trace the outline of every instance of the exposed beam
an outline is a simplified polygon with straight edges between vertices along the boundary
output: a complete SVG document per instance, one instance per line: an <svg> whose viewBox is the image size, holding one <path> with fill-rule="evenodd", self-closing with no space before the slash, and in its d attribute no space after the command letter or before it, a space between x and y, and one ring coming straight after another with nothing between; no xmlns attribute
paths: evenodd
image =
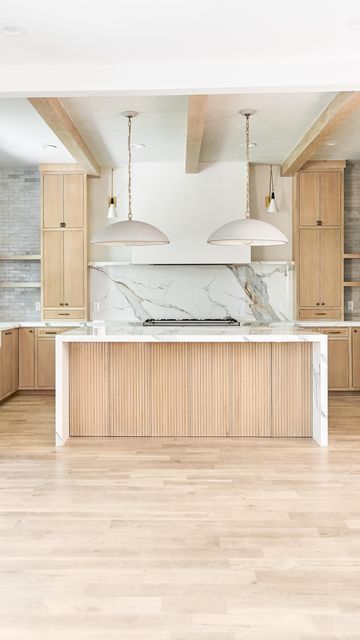
<svg viewBox="0 0 360 640"><path fill-rule="evenodd" d="M341 123L360 107L360 92L339 92L328 105L306 132L301 139L283 162L281 166L281 176L292 176L314 155L318 148L338 127Z"/></svg>
<svg viewBox="0 0 360 640"><path fill-rule="evenodd" d="M66 148L83 170L89 175L97 177L101 176L101 168L94 156L71 119L65 110L58 98L28 98L28 100Z"/></svg>
<svg viewBox="0 0 360 640"><path fill-rule="evenodd" d="M186 173L198 173L198 168L203 134L207 107L208 95L195 95L193 96L189 96L188 101L187 132L186 155L186 165L185 169Z"/></svg>

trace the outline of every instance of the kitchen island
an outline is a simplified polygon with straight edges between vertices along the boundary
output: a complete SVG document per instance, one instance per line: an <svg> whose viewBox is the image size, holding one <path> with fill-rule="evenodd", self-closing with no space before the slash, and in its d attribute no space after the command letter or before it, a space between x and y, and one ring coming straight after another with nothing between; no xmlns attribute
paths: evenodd
<svg viewBox="0 0 360 640"><path fill-rule="evenodd" d="M144 327L139 323L128 324L113 324L72 330L56 337L56 445L63 445L69 437L100 436L221 437L311 437L321 446L326 446L328 441L327 406L327 336L299 328L263 327Z"/></svg>

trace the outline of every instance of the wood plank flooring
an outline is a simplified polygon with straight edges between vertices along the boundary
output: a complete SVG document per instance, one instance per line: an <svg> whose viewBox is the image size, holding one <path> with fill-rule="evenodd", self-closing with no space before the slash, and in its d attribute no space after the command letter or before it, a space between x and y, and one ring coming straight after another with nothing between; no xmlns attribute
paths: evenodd
<svg viewBox="0 0 360 640"><path fill-rule="evenodd" d="M17 395L0 406L0 639L5 640L259 640L360 640L360 396L331 396L331 436L329 449L321 449L309 440L239 439L75 439L57 451L53 445L54 398Z"/></svg>

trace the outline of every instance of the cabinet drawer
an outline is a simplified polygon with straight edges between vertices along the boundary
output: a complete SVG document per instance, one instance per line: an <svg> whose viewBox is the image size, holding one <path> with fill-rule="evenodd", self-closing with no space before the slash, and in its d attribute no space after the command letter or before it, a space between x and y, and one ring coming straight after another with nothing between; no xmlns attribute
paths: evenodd
<svg viewBox="0 0 360 640"><path fill-rule="evenodd" d="M347 328L339 328L336 327L332 328L323 328L321 329L321 333L328 335L330 339L346 339L346 341L349 337L349 329Z"/></svg>
<svg viewBox="0 0 360 640"><path fill-rule="evenodd" d="M299 309L299 319L319 319L323 318L338 319L340 320L342 316L341 309L339 308L332 309L328 308L322 308L317 307L313 308L303 308Z"/></svg>
<svg viewBox="0 0 360 640"><path fill-rule="evenodd" d="M50 339L58 334L63 332L67 330L67 328L59 327L50 327L48 328L38 328L37 331L37 338L40 339Z"/></svg>
<svg viewBox="0 0 360 640"><path fill-rule="evenodd" d="M48 319L73 320L71 319L78 320L83 320L87 317L84 309L70 309L66 310L49 309L45 309L43 313L43 317L46 321Z"/></svg>

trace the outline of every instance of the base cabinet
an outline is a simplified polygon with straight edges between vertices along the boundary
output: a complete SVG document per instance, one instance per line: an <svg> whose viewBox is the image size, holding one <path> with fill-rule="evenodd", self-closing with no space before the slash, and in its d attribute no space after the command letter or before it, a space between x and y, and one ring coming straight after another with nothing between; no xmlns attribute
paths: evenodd
<svg viewBox="0 0 360 640"><path fill-rule="evenodd" d="M328 357L329 367L328 369L329 389L336 390L347 390L351 387L350 378L350 362L349 341L348 339L342 340L336 340L329 338L328 343Z"/></svg>
<svg viewBox="0 0 360 640"><path fill-rule="evenodd" d="M6 330L1 332L0 363L0 399L5 398L15 392L18 388L18 329L13 329L11 330Z"/></svg>
<svg viewBox="0 0 360 640"><path fill-rule="evenodd" d="M36 377L36 388L41 389L50 389L55 388L55 340L38 339L36 345L37 374Z"/></svg>
<svg viewBox="0 0 360 640"><path fill-rule="evenodd" d="M360 390L360 328L353 328L352 331L352 339L351 343L352 349L352 388L355 390Z"/></svg>
<svg viewBox="0 0 360 640"><path fill-rule="evenodd" d="M57 334L63 332L66 328L51 327L47 328L23 328L19 329L19 381L18 389L22 390L34 390L39 389L50 390L55 388L55 338Z"/></svg>
<svg viewBox="0 0 360 640"><path fill-rule="evenodd" d="M35 328L19 328L19 389L31 389L35 388Z"/></svg>
<svg viewBox="0 0 360 640"><path fill-rule="evenodd" d="M330 391L356 391L360 390L360 328L335 327L319 329L328 336L328 386Z"/></svg>

